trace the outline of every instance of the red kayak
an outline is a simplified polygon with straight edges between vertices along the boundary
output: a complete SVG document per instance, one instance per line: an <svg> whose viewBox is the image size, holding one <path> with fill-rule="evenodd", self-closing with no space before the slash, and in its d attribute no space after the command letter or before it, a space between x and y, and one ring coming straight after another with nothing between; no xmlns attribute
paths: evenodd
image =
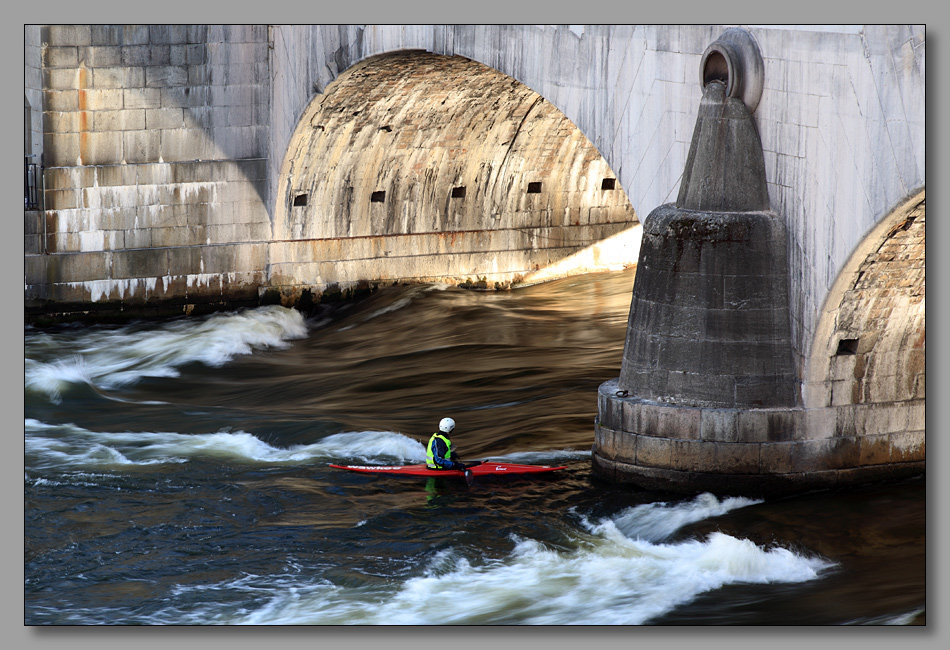
<svg viewBox="0 0 950 650"><path fill-rule="evenodd" d="M449 476L463 477L464 473L460 470L436 470L430 469L424 464L400 466L380 466L342 465L330 464L331 467L357 472L409 476L422 476L426 477ZM485 462L472 467L467 471L473 476L518 475L550 472L567 468L565 466L525 465L517 464Z"/></svg>

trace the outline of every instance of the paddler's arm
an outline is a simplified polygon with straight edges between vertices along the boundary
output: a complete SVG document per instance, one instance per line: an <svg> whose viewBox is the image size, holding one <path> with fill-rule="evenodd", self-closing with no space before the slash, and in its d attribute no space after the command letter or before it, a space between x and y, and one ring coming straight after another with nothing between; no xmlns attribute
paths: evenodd
<svg viewBox="0 0 950 650"><path fill-rule="evenodd" d="M439 456L434 456L433 461L436 465L443 469L457 469L457 462L446 459Z"/></svg>
<svg viewBox="0 0 950 650"><path fill-rule="evenodd" d="M440 439L436 438L434 442L433 455L433 462L442 469L459 469L464 471L465 467L461 463L445 457L445 455L448 450L444 442Z"/></svg>

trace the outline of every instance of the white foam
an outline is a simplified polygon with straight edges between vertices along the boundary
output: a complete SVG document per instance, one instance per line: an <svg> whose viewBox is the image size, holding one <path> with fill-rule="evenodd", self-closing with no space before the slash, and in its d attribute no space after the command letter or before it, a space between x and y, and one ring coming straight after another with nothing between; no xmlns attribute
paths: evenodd
<svg viewBox="0 0 950 650"><path fill-rule="evenodd" d="M925 608L921 607L902 614L892 615L886 615L861 619L848 622L847 625L872 625L876 626L883 625L900 625L898 626L912 625L921 615L925 614Z"/></svg>
<svg viewBox="0 0 950 650"><path fill-rule="evenodd" d="M553 549L536 540L519 539L509 557L487 558L478 567L451 548L428 560L426 573L389 589L345 588L322 581L298 581L292 586L274 583L264 588L273 595L268 602L254 612L228 619L228 623L261 624L366 624L375 625L514 624L562 625L571 624L643 624L708 592L729 584L746 583L800 582L815 579L832 564L820 558L801 555L782 548L767 548L721 533L714 533L704 540L691 540L670 544L657 544L625 536L609 518L593 526L593 533L578 532L575 550ZM682 507L695 512L691 503Z"/></svg>
<svg viewBox="0 0 950 650"><path fill-rule="evenodd" d="M390 462L394 460L400 462L424 462L426 457L425 447L420 441L405 435L393 432L366 431L362 432L346 432L332 435L325 438L318 443L323 454L331 458L359 458L368 463Z"/></svg>
<svg viewBox="0 0 950 650"><path fill-rule="evenodd" d="M667 538L683 526L725 513L735 509L761 503L761 501L742 497L731 497L720 500L711 493L704 493L687 502L673 503L659 502L639 505L626 509L613 518L613 524L627 536L633 538L641 538L656 542Z"/></svg>
<svg viewBox="0 0 950 650"><path fill-rule="evenodd" d="M202 320L180 320L145 329L126 327L109 330L97 329L82 333L26 335L25 390L46 395L57 404L61 399L61 394L70 385L84 383L108 390L135 383L145 377L178 377L178 368L187 363L198 362L215 367L224 365L236 356L250 354L259 349L288 347L289 341L307 336L307 327L303 316L295 310L277 306L265 306L236 313L216 314Z"/></svg>
<svg viewBox="0 0 950 650"><path fill-rule="evenodd" d="M554 461L560 462L569 459L581 459L590 458L591 454L591 449L581 450L563 449L561 450L548 450L517 452L513 452L506 454L489 456L483 459L487 461L506 462L526 464L543 464Z"/></svg>
<svg viewBox="0 0 950 650"><path fill-rule="evenodd" d="M71 424L52 425L27 418L25 422L26 469L52 469L105 468L120 465L146 465L187 462L199 458L214 458L235 462L269 464L303 464L318 461L361 458L366 462L377 462L381 459L399 462L420 462L425 460L425 449L421 442L399 433L370 431L341 433L328 436L314 443L283 448L270 445L251 433L240 431L225 431L197 434L187 434L172 432L94 432Z"/></svg>
<svg viewBox="0 0 950 650"><path fill-rule="evenodd" d="M575 529L570 542L560 542L556 548L534 539L514 538L512 550L504 556L472 558L471 549L447 548L415 558L423 564L415 577L350 586L332 583L319 572L289 561L285 572L263 576L247 574L217 583L178 585L171 590L168 601L202 602L184 609L172 604L148 617L147 623L282 625L444 625L448 624L621 625L644 624L691 601L698 596L731 584L794 583L818 579L833 563L779 547L765 547L717 531L704 539L690 539L673 543L657 543L623 533L617 522L629 529L651 528L650 524L635 525L631 521L639 516L649 520L661 511L681 523L752 504L741 501L705 497L648 508L637 507ZM332 443L346 445L362 437L364 443L376 436L371 433L339 434ZM247 594L239 609L233 606L235 592ZM194 598L196 591L207 597Z"/></svg>

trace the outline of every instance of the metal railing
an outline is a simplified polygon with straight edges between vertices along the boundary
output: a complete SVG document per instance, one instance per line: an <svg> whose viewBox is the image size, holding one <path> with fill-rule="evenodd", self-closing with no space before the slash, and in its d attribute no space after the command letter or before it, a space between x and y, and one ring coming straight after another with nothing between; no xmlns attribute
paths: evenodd
<svg viewBox="0 0 950 650"><path fill-rule="evenodd" d="M38 208L37 193L37 163L25 162L24 190L25 198L25 210L34 210Z"/></svg>

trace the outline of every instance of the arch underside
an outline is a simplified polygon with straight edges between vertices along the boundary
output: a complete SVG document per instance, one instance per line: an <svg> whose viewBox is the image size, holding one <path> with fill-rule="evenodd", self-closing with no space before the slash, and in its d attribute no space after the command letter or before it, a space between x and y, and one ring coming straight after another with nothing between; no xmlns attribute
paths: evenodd
<svg viewBox="0 0 950 650"><path fill-rule="evenodd" d="M806 390L806 406L836 406L906 402L925 399L925 243L926 205L925 192L921 191L885 218L858 246L829 295L821 317L810 357Z"/></svg>
<svg viewBox="0 0 950 650"><path fill-rule="evenodd" d="M456 283L480 279L489 285L531 280L531 275L614 236L616 255L597 250L560 274L636 264L636 215L613 172L593 145L559 110L519 82L473 60L411 51L381 55L362 61L338 77L306 110L291 140L280 175L275 212L275 240L271 263L272 286L316 287L379 280L446 281ZM628 240L616 247L616 235L629 230Z"/></svg>

